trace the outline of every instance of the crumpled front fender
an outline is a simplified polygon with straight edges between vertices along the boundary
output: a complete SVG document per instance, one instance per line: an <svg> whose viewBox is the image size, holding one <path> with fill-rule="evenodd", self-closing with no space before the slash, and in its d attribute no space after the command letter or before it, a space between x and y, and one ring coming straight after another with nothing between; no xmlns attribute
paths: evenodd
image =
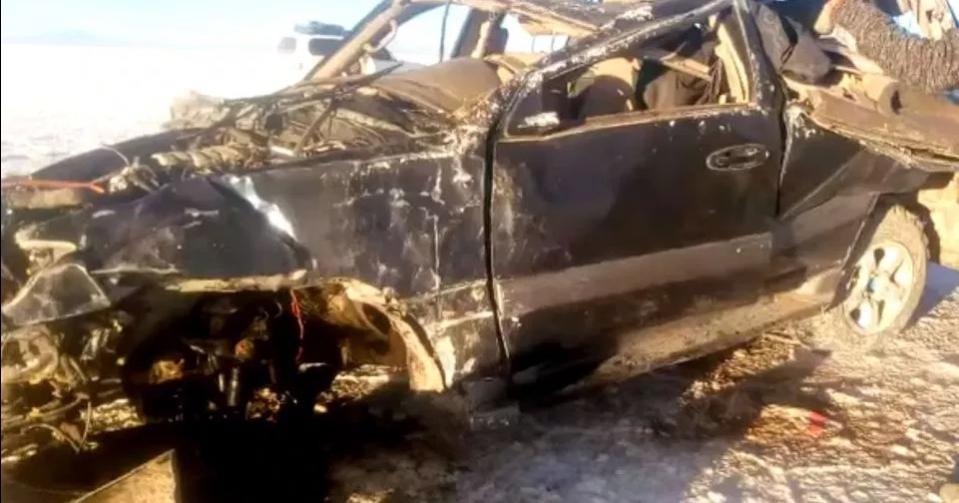
<svg viewBox="0 0 959 503"><path fill-rule="evenodd" d="M276 275L311 268L311 256L289 236L270 222L269 217L229 186L213 179L195 178L172 184L131 202L100 206L70 213L18 230L13 239L22 250L57 249L62 254L55 263L35 273L12 300L3 306L3 314L19 326L40 323L85 314L106 308L142 286L172 278L210 279Z"/></svg>

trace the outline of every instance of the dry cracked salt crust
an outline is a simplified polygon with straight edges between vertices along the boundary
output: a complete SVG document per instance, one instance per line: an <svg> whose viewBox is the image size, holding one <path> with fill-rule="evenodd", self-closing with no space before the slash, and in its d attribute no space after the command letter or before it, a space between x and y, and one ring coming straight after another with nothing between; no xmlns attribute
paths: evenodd
<svg viewBox="0 0 959 503"><path fill-rule="evenodd" d="M614 386L580 391L562 402L525 411L513 428L472 435L463 441L457 455L441 454L427 433L383 449L364 449L363 454L338 461L330 473L336 485L335 499L357 502L381 501L634 502L685 501L940 502L939 489L952 473L959 451L959 291L955 291L956 273L940 270L953 275L948 292L930 290L924 303L927 314L879 355L822 354L803 343L829 326L819 318L775 330L736 350L631 379Z"/></svg>

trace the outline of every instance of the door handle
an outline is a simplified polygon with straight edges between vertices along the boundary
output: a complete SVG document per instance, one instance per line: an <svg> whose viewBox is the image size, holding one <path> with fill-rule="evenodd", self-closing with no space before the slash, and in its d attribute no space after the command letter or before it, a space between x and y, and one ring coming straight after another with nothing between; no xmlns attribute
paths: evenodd
<svg viewBox="0 0 959 503"><path fill-rule="evenodd" d="M716 171L742 171L752 169L762 165L770 158L770 151L765 145L754 143L750 143L726 147L713 152L706 158L706 164L708 169Z"/></svg>

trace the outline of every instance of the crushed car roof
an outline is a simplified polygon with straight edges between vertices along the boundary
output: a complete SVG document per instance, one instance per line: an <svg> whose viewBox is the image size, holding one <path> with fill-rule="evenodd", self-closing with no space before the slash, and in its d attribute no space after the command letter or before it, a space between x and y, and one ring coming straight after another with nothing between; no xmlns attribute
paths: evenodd
<svg viewBox="0 0 959 503"><path fill-rule="evenodd" d="M649 8L653 2L640 0L622 0L609 2L591 2L584 0L462 0L463 4L478 7L497 8L540 18L550 18L565 22L572 25L576 25L587 31L595 31L613 20L638 8Z"/></svg>

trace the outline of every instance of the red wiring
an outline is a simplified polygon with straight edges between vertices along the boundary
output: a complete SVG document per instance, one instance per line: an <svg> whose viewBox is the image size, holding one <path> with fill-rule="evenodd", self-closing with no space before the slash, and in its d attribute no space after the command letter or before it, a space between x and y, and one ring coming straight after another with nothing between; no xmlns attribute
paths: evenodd
<svg viewBox="0 0 959 503"><path fill-rule="evenodd" d="M86 189L99 194L105 194L106 190L95 183L89 182L82 182L55 180L44 180L24 178L14 178L12 179L6 179L0 182L0 188L9 188L26 187L44 189L54 189L75 188Z"/></svg>
<svg viewBox="0 0 959 503"><path fill-rule="evenodd" d="M290 291L291 305L291 313L296 319L298 327L300 344L298 350L296 359L297 363L301 363L303 358L304 350L305 325L303 318L301 305L295 292L292 288Z"/></svg>

